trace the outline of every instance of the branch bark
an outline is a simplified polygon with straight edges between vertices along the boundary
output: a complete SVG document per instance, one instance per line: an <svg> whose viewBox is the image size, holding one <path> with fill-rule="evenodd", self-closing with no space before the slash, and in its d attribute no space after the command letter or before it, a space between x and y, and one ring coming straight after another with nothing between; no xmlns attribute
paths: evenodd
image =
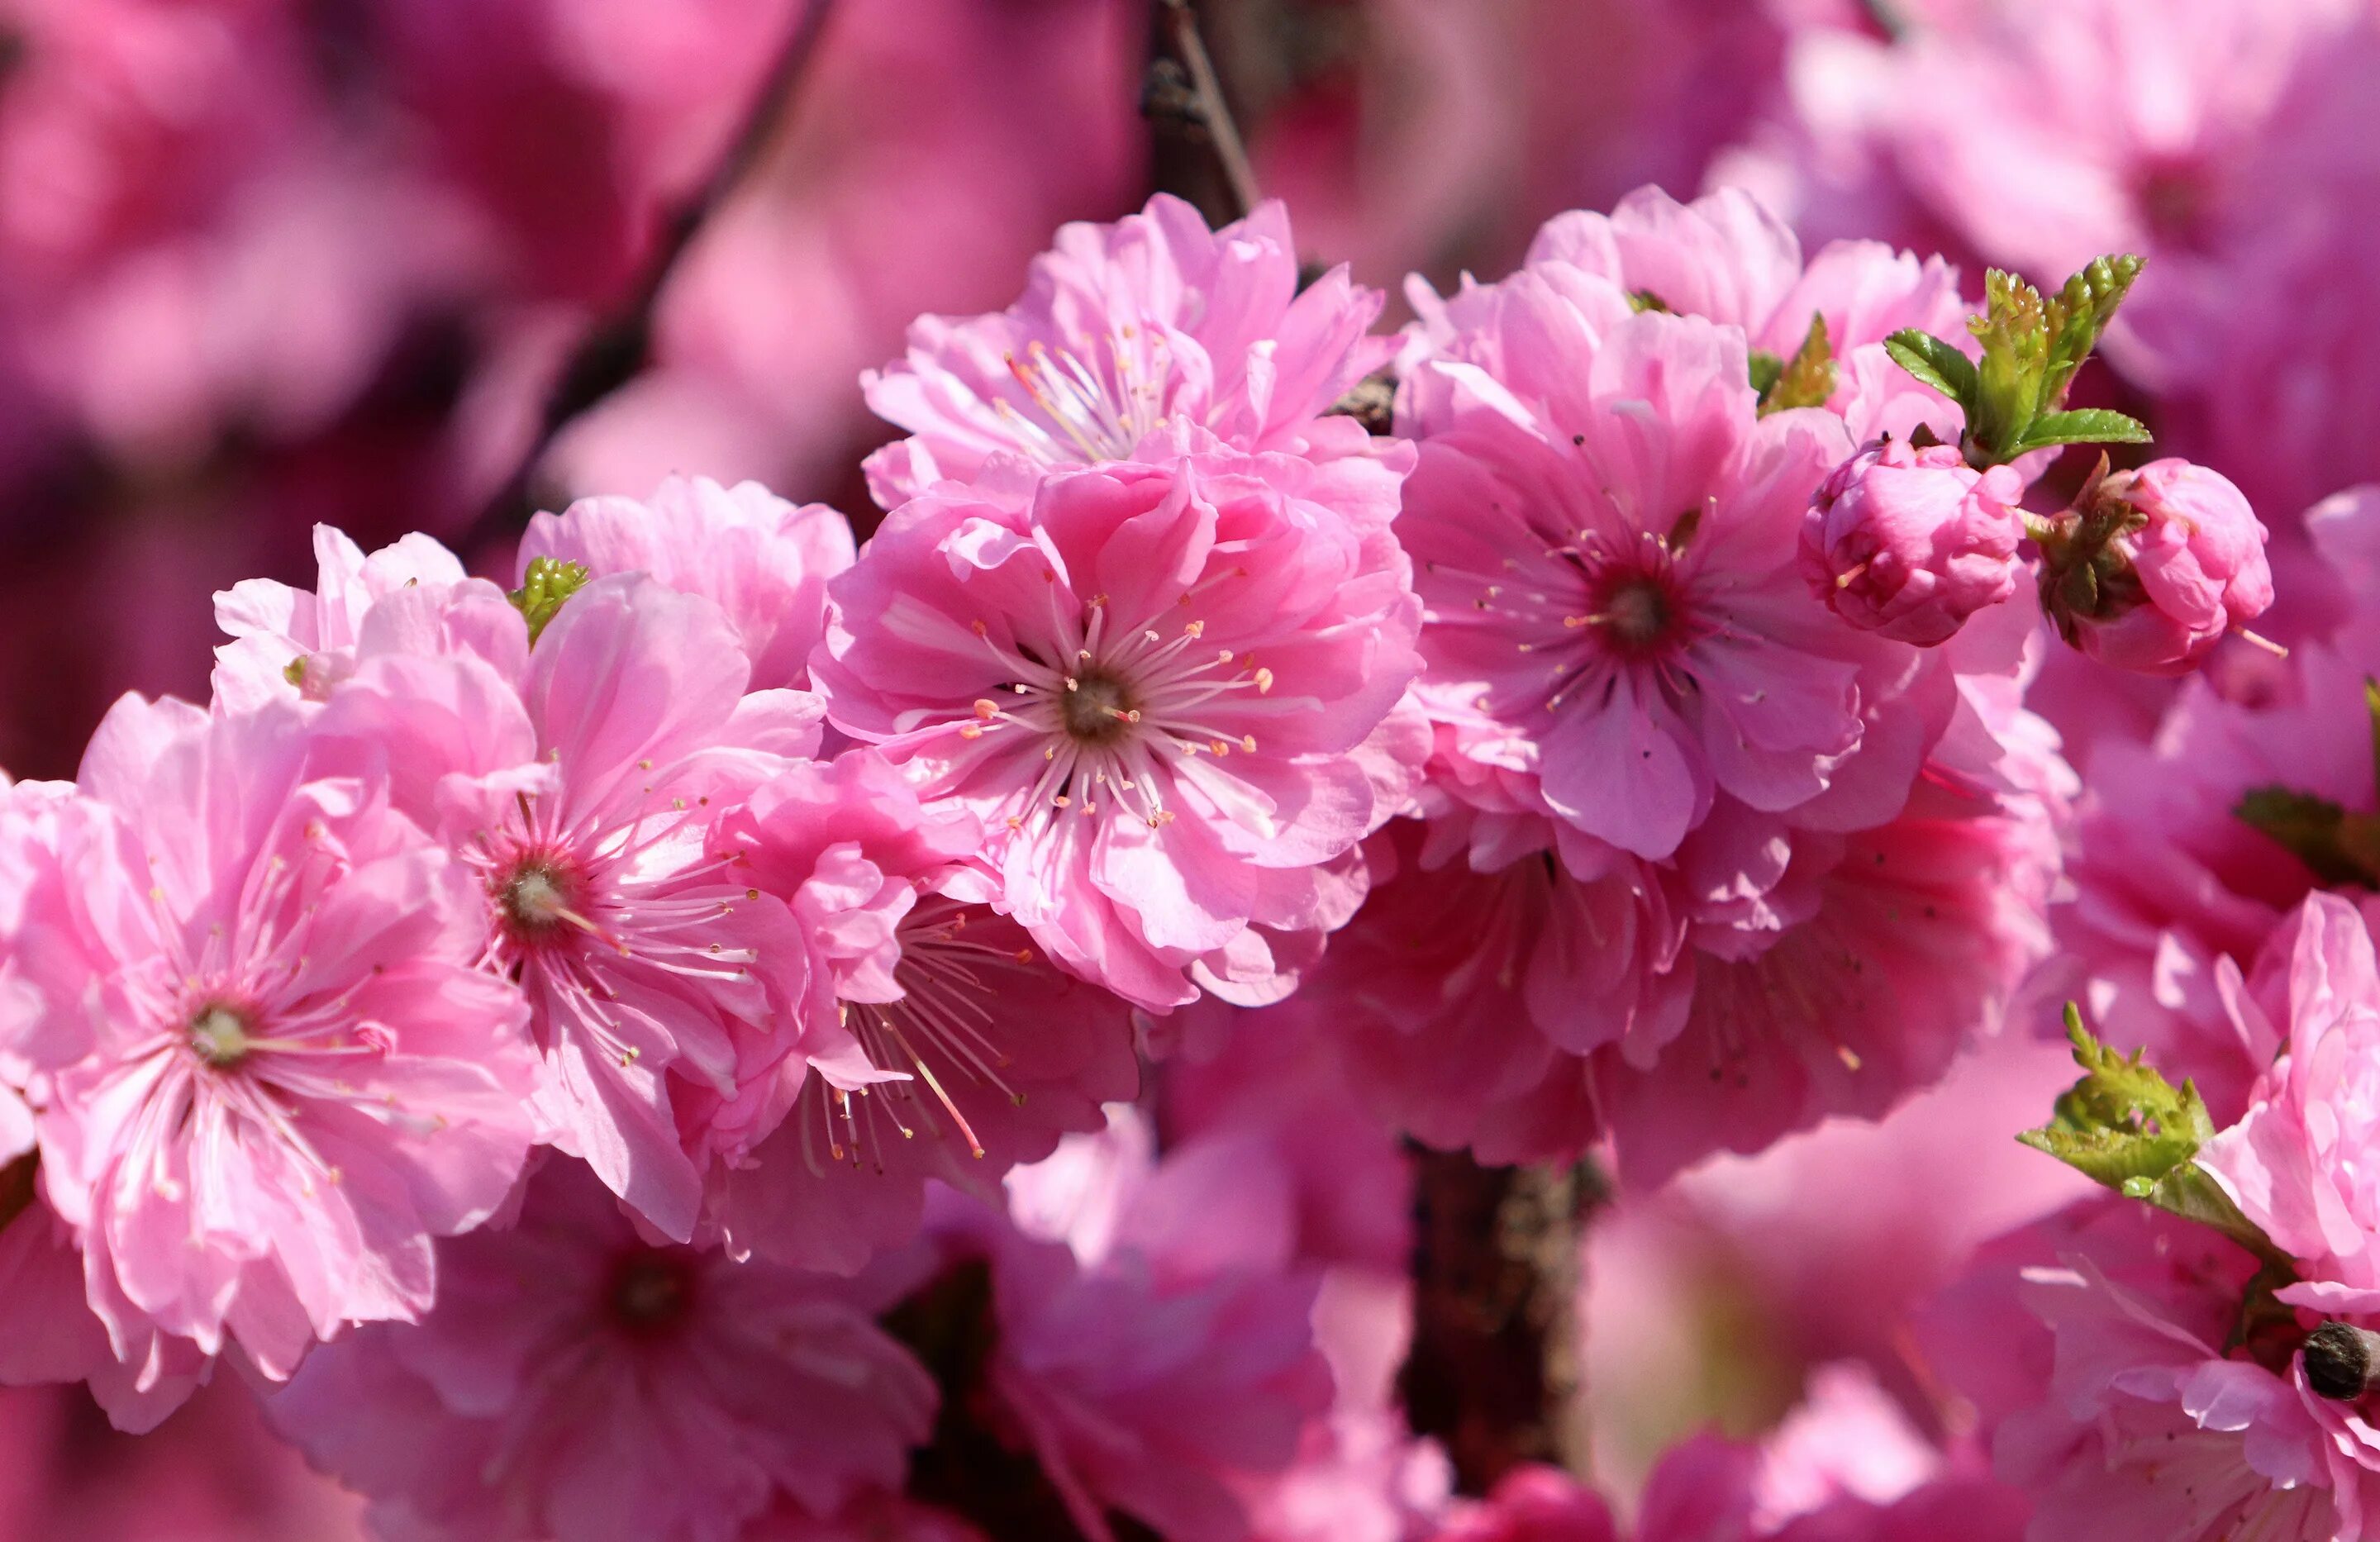
<svg viewBox="0 0 2380 1542"><path fill-rule="evenodd" d="M1151 120L1199 134L1210 149L1231 205L1230 219L1245 218L1261 198L1248 156L1189 0L1158 0L1172 56L1153 61L1144 91L1143 111Z"/></svg>
<svg viewBox="0 0 2380 1542"><path fill-rule="evenodd" d="M1459 1491L1483 1495L1512 1466L1548 1463L1584 1475L1587 1463L1586 1432L1578 1405L1583 1348L1576 1311L1583 1219L1603 1195L1600 1180L1591 1168L1482 1168L1466 1154L1418 1151L1414 1340L1400 1386L1414 1431L1439 1439L1451 1457Z"/></svg>
<svg viewBox="0 0 2380 1542"><path fill-rule="evenodd" d="M628 294L586 334L558 374L543 406L538 429L513 473L483 508L459 543L465 551L493 539L516 535L534 511L531 483L538 467L563 428L638 374L650 361L654 315L667 283L700 229L747 178L782 125L824 36L835 0L804 0L802 12L778 51L735 132L704 183L663 214L652 247Z"/></svg>

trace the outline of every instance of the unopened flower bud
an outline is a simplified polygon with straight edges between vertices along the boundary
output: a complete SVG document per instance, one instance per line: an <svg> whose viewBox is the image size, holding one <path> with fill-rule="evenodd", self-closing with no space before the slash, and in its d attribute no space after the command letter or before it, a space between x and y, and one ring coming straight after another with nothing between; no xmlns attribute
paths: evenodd
<svg viewBox="0 0 2380 1542"><path fill-rule="evenodd" d="M2303 1345L2302 1357L2308 1384L2318 1395L2336 1401L2354 1401L2363 1396L2380 1370L2380 1334L2356 1328L2343 1321L2330 1320L2314 1330Z"/></svg>
<svg viewBox="0 0 2380 1542"><path fill-rule="evenodd" d="M1973 613L2007 599L2015 589L2023 522L2016 504L2023 488L2021 477L2007 466L1978 472L1950 445L1916 446L1887 439L1842 464L1820 489L1804 520L1801 559L1803 572L1818 597L1851 626L1925 647L1945 642Z"/></svg>
<svg viewBox="0 0 2380 1542"><path fill-rule="evenodd" d="M2097 480L2045 540L2040 589L2045 608L2069 643L2105 664L2151 674L2181 674L2196 665L2228 631L2240 628L2272 604L2274 588L2265 551L2266 533L2240 490L2218 473L2183 460L2168 459Z"/></svg>

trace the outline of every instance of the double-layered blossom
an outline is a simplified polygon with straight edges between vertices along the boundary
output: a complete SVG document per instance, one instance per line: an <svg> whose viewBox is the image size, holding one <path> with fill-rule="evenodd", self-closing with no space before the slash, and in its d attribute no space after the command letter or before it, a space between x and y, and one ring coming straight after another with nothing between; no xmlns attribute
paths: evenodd
<svg viewBox="0 0 2380 1542"><path fill-rule="evenodd" d="M2024 535L2022 479L2011 467L1996 467L1979 473L1950 444L1916 449L1904 441L1889 441L1866 448L1832 473L1814 499L1803 530L1801 561L1804 577L1831 611L1853 627L1924 647L1945 642L1973 613L2010 598L2018 584L2018 548Z"/></svg>
<svg viewBox="0 0 2380 1542"><path fill-rule="evenodd" d="M811 666L834 725L903 766L927 796L951 799L982 820L1002 907L1062 965L1160 1011L1194 1000L1201 987L1235 1001L1274 1000L1293 982L1265 931L1321 931L1344 921L1346 888L1324 869L1396 808L1422 753L1415 733L1391 714L1413 674L1419 613L1405 557L1389 526L1405 458L1394 453L1326 462L1220 453L1191 435L1184 451L1043 477L1026 501L952 486L895 511L832 590L838 614Z"/></svg>
<svg viewBox="0 0 2380 1542"><path fill-rule="evenodd" d="M711 1162L740 1160L781 1119L808 1067L829 1062L848 1078L869 1074L833 1018L830 988L783 900L750 886L708 842L716 816L817 743L816 704L802 692L744 692L747 666L737 636L716 603L632 573L591 581L566 601L530 650L516 613L495 663L471 650L411 651L437 597L407 593L375 614L369 627L382 638L331 702L323 731L362 746L392 746L400 795L435 823L479 880L483 958L527 992L546 1071L536 1102L559 1148L584 1159L632 1207L672 1238L691 1237Z"/></svg>
<svg viewBox="0 0 2380 1542"><path fill-rule="evenodd" d="M2293 1346L2240 1345L2241 1306L2258 1261L2215 1232L2115 1196L2088 1200L1985 1249L1971 1277L1949 1292L1931 1317L1931 1359L1978 1408L1998 1477L2032 1498L2031 1542L2117 1535L2155 1542L2222 1542L2252 1536L2285 1542L2358 1542L2380 1516L2380 1434L2357 1409L2315 1395Z"/></svg>
<svg viewBox="0 0 2380 1542"><path fill-rule="evenodd" d="M813 1078L777 1134L716 1182L719 1218L732 1245L814 1268L856 1269L875 1247L903 1241L917 1227L928 1179L991 1194L1010 1166L1047 1158L1065 1131L1099 1129L1102 1103L1131 1098L1139 1083L1130 1012L1120 1000L1056 968L1014 921L990 909L991 877L971 860L983 840L980 821L956 806L929 807L875 750L856 747L831 762L795 764L724 818L712 838L744 880L785 899L820 953L845 1026L886 1080L848 1089Z"/></svg>
<svg viewBox="0 0 2380 1542"><path fill-rule="evenodd" d="M2197 1160L2267 1238L2297 1259L2304 1283L2285 1287L2283 1299L2335 1310L2380 1311L2380 1184L2366 1169L2380 1128L2373 1090L2380 1085L2380 965L2365 919L2354 905L2334 893L2311 895L2268 939L2252 980L2242 981L2234 965L2218 965L2217 984L2246 1043L2281 1046L2281 1057L2255 1084L2245 1116L2202 1147Z"/></svg>
<svg viewBox="0 0 2380 1542"><path fill-rule="evenodd" d="M1461 358L1480 364L1525 396L1546 362L1532 363L1482 326L1506 293L1548 284L1600 331L1633 310L1647 309L1698 316L1741 330L1749 347L1782 366L1808 346L1815 322L1823 326L1830 371L1823 406L1845 420L1856 443L1885 434L1905 439L1923 422L1947 441L1959 428L1957 408L1892 364L1882 346L1887 335L1904 327L1956 336L1965 314L1956 271L1938 257L1924 260L1874 241L1833 241L1806 263L1793 230L1751 194L1729 188L1682 205L1658 188L1643 188L1624 197L1609 214L1576 210L1553 217L1536 235L1521 273L1495 285L1470 285L1443 300L1416 279L1408 289L1422 322L1409 336L1399 364L1409 377L1429 357ZM1425 382L1406 393L1406 407L1427 419L1434 389Z"/></svg>
<svg viewBox="0 0 2380 1542"><path fill-rule="evenodd" d="M646 1239L583 1168L556 1162L533 1178L517 1224L443 1245L441 1305L417 1326L367 1330L319 1351L268 1409L275 1426L315 1462L370 1496L383 1535L475 1542L551 1538L557 1542L728 1542L781 1495L812 1515L829 1514L868 1488L900 1487L909 1448L931 1426L937 1391L923 1369L871 1319L883 1304L833 1280Z"/></svg>
<svg viewBox="0 0 2380 1542"><path fill-rule="evenodd" d="M1509 855L1496 867L1396 826L1371 844L1380 885L1364 913L1334 940L1316 992L1281 1009L1345 1044L1347 1074L1387 1118L1434 1146L1470 1146L1484 1161L1563 1160L1609 1133L1623 1180L1650 1185L1713 1150L1755 1151L1831 1112L1879 1116L1906 1094L1940 1077L1962 1045L1996 1029L2025 973L2047 952L2044 914L2057 858L2055 828L2038 792L1952 790L1949 768L1934 761L1899 820L1849 835L1803 834L1773 854L1777 870L1731 866L1730 843L1696 837L1671 870L1634 862L1581 880L1547 849ZM1739 873L1745 892L1696 882L1706 872Z"/></svg>
<svg viewBox="0 0 2380 1542"><path fill-rule="evenodd" d="M265 1376L286 1378L311 1342L358 1322L413 1319L436 1290L431 1239L471 1230L503 1203L539 1130L527 1102L536 1077L524 1003L513 987L478 969L480 903L469 874L391 806L385 780L329 771L296 702L212 718L183 704L126 698L94 737L75 800L55 811L55 859L71 894L51 905L38 1012L86 1038L90 1052L42 1077L38 1121L42 1196L81 1249L89 1299L120 1360L158 1356L161 1332L213 1355L234 1340Z"/></svg>
<svg viewBox="0 0 2380 1542"><path fill-rule="evenodd" d="M1554 286L1509 281L1496 329L1502 370L1442 360L1428 367L1449 397L1428 419L1399 524L1427 609L1416 696L1453 736L1452 754L1502 778L1527 807L1643 858L1668 858L1723 794L1767 814L1817 799L1864 737L1864 680L1901 667L1888 644L1845 628L1811 595L1795 565L1802 521L1813 492L1852 449L1837 419L1808 409L1759 417L1742 334L1694 317L1631 315L1597 334Z"/></svg>
<svg viewBox="0 0 2380 1542"><path fill-rule="evenodd" d="M1026 294L1005 312L959 321L928 315L911 325L905 358L862 377L869 407L913 435L869 457L870 488L887 509L946 479L974 481L992 455L1012 455L1046 468L1133 459L1146 436L1173 422L1197 425L1236 450L1303 452L1324 443L1338 451L1363 441L1359 427L1320 416L1388 352L1366 335L1384 302L1379 293L1353 284L1343 264L1304 286L1284 205L1269 200L1238 223L1212 231L1191 204L1160 193L1141 212L1108 226L1076 223L1060 228L1054 249L1035 260Z"/></svg>
<svg viewBox="0 0 2380 1542"><path fill-rule="evenodd" d="M855 553L849 524L838 511L820 504L795 505L751 480L726 489L706 477L671 477L645 499L598 495L576 501L559 516L542 511L532 518L518 548L516 577L523 581L536 559L577 564L596 577L638 571L672 589L710 598L725 613L750 663L749 690L806 686L808 656L824 633L827 581L851 565Z"/></svg>
<svg viewBox="0 0 2380 1542"><path fill-rule="evenodd" d="M298 696L319 701L354 671L363 620L376 603L402 590L426 585L443 590L464 582L468 577L459 560L434 539L416 532L367 555L344 531L319 524L312 534L319 577L311 593L269 579L247 579L214 596L217 625L234 640L218 648L212 684L216 703L237 710Z"/></svg>

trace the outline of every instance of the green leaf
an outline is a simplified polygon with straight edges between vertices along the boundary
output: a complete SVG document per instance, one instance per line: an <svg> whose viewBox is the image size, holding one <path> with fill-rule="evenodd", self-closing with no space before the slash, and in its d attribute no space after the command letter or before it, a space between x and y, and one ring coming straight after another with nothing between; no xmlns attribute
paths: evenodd
<svg viewBox="0 0 2380 1542"><path fill-rule="evenodd" d="M2068 1033L2084 1076L2058 1099L2050 1124L2018 1137L2025 1143L2056 1157L2106 1184L2119 1188L2131 1179L2156 1180L2191 1157L2214 1130L2203 1102L2191 1083L2176 1089L2159 1072L2144 1063L2144 1050L2127 1058L2099 1043L2082 1025L2079 1012L2070 1002L2067 1009Z"/></svg>
<svg viewBox="0 0 2380 1542"><path fill-rule="evenodd" d="M1748 356L1748 371L1750 382L1764 407L1784 371L1786 362L1774 353L1755 348Z"/></svg>
<svg viewBox="0 0 2380 1542"><path fill-rule="evenodd" d="M2049 341L2048 364L2041 400L2051 408L2062 403L2068 384L2082 364L2086 361L2142 270L2144 259L2135 255L2111 255L2099 257L2070 279L2046 310L2045 321Z"/></svg>
<svg viewBox="0 0 2380 1542"><path fill-rule="evenodd" d="M2233 811L2236 817L2293 853L2326 888L2354 885L2380 888L2380 818L2350 812L2332 800L2279 785L2269 785L2246 791Z"/></svg>
<svg viewBox="0 0 2380 1542"><path fill-rule="evenodd" d="M2022 433L2015 449L2021 452L2053 445L2079 443L2151 443L2152 436L2144 424L2126 415L2106 409L2093 408L2055 412L2037 417Z"/></svg>
<svg viewBox="0 0 2380 1542"><path fill-rule="evenodd" d="M1761 415L1795 408L1824 407L1833 395L1836 383L1836 369L1823 315L1814 314L1809 330L1792 359L1784 364L1771 389L1764 393Z"/></svg>
<svg viewBox="0 0 2380 1542"><path fill-rule="evenodd" d="M2050 1124L2017 1137L2025 1144L2058 1158L2108 1187L2189 1220L2216 1229L2265 1260L2288 1268L2288 1260L2192 1160L2202 1144L2216 1134L2211 1118L2192 1082L2175 1087L2137 1051L2128 1058L2098 1042L2082 1026L2078 1008L2069 1002L2065 1018L2076 1062L2085 1075L2058 1099Z"/></svg>
<svg viewBox="0 0 2380 1542"><path fill-rule="evenodd" d="M1953 401L1972 416L1978 383L1975 367L1955 346L1916 329L1906 329L1888 335L1884 345L1890 358L1912 377Z"/></svg>
<svg viewBox="0 0 2380 1542"><path fill-rule="evenodd" d="M522 588L510 592L508 598L527 621L530 643L534 645L565 601L590 579L589 572L581 565L540 556L531 562Z"/></svg>
<svg viewBox="0 0 2380 1542"><path fill-rule="evenodd" d="M1971 464L1985 467L2013 459L2012 447L2040 411L2049 355L2046 307L2038 292L2010 273L1987 271L1985 315L1970 321L1970 330L1983 344L1983 357L1976 370L1978 387L1968 418L1967 443Z"/></svg>

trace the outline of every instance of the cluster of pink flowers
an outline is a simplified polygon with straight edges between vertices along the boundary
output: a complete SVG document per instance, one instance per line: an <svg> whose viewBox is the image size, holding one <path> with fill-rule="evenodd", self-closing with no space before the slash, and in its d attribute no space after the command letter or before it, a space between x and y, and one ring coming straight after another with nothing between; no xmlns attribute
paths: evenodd
<svg viewBox="0 0 2380 1542"><path fill-rule="evenodd" d="M1952 344L1910 366L1911 336L1959 331L1969 307L1949 265L1868 242L1815 253L1745 193L1682 203L1654 190L1548 223L1517 273L1443 297L1415 281L1410 327L1376 334L1385 298L1336 270L1305 283L1278 204L1219 231L1168 197L1110 226L1069 225L1005 313L922 322L866 397L905 433L868 465L882 518L863 544L840 512L694 477L537 516L504 589L422 534L370 552L324 527L311 590L253 580L222 593L212 702L127 698L92 737L75 782L0 783L0 1381L85 1381L120 1427L152 1426L228 1361L266 1395L273 1427L357 1492L389 1538L701 1542L1077 1534L1092 1542L1611 1542L1605 1499L1531 1466L1466 1500L1398 1405L1411 1184L1399 1136L1505 1164L1608 1153L1626 1194L1840 1118L1883 1118L2070 978L2097 1015L2169 1016L2231 1125L2188 1154L2236 1229L2168 1245L2074 1211L2017 1293L2058 1343L2051 1385L1972 1395L2000 1451L1917 1429L1868 1371L1839 1366L1766 1444L1689 1441L1659 1467L1629 1535L1667 1539L1999 1537L2105 1516L2168 1439L2206 1472L2158 1542L2263 1524L2340 1539L2380 1526L2380 1431L2308 1385L2294 1339L2221 1330L2261 1263L2272 1313L2380 1319L2380 1208L2362 1172L2380 1048L2380 969L2347 888L2380 886L2370 797L2250 731L2274 769L2194 759L2209 876L2179 898L2140 860L2148 803L2091 803L2026 693L2058 642L2143 674L2187 673L2272 601L2262 525L2222 477L2175 459L2092 477L2062 513L2029 510L2052 438L1997 444ZM2192 682L2185 711L2338 713L2359 630L2252 700ZM1396 379L1392 432L1332 407L1380 370Z"/></svg>

